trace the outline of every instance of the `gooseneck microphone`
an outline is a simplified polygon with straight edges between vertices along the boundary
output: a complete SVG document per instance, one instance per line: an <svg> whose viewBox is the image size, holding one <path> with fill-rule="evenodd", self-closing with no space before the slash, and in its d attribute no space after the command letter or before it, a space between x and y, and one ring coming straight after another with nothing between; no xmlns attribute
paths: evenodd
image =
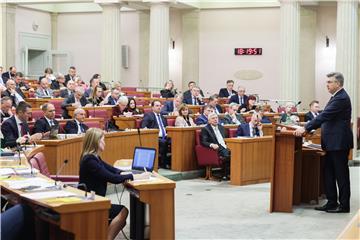
<svg viewBox="0 0 360 240"><path fill-rule="evenodd" d="M298 102L295 106L296 107L298 106L303 102L299 101Z"/></svg>
<svg viewBox="0 0 360 240"><path fill-rule="evenodd" d="M139 141L140 147L142 147L141 137L140 128L137 128L138 137Z"/></svg>
<svg viewBox="0 0 360 240"><path fill-rule="evenodd" d="M65 159L62 164L60 168L56 173L55 186L57 186L58 175L59 175L65 166L68 162L68 161L69 160Z"/></svg>

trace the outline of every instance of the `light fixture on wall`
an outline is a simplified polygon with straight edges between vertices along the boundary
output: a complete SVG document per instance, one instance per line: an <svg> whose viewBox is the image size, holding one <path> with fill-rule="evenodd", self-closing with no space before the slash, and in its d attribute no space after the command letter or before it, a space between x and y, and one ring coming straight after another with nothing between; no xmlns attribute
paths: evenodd
<svg viewBox="0 0 360 240"><path fill-rule="evenodd" d="M329 47L329 38L330 37L326 36L326 47Z"/></svg>
<svg viewBox="0 0 360 240"><path fill-rule="evenodd" d="M37 31L39 26L35 21L32 23L32 29L35 31Z"/></svg>
<svg viewBox="0 0 360 240"><path fill-rule="evenodd" d="M175 49L175 40L172 38L170 38L170 45L171 49Z"/></svg>

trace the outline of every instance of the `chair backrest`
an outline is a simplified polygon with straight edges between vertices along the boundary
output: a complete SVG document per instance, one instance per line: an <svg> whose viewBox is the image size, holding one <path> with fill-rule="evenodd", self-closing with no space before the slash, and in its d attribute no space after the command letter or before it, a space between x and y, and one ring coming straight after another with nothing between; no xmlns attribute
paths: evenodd
<svg viewBox="0 0 360 240"><path fill-rule="evenodd" d="M108 118L107 110L101 109L96 109L94 110L88 110L87 113L88 111L88 116L91 117L103 118L105 122L106 120L107 122Z"/></svg>
<svg viewBox="0 0 360 240"><path fill-rule="evenodd" d="M167 121L167 125L170 126L175 126L175 119L173 118L168 118L166 119Z"/></svg>
<svg viewBox="0 0 360 240"><path fill-rule="evenodd" d="M233 138L237 136L236 135L237 129L236 128L232 128L228 130L229 134L229 138Z"/></svg>
<svg viewBox="0 0 360 240"><path fill-rule="evenodd" d="M132 92L132 93L127 94L127 96L132 97L145 97L145 94L143 93Z"/></svg>
<svg viewBox="0 0 360 240"><path fill-rule="evenodd" d="M121 89L123 92L130 91L136 91L137 90L136 87L121 87Z"/></svg>
<svg viewBox="0 0 360 240"><path fill-rule="evenodd" d="M84 123L90 128L100 128L101 130L101 127L100 122L96 121L88 121Z"/></svg>
<svg viewBox="0 0 360 240"><path fill-rule="evenodd" d="M59 133L64 133L64 128L66 124L66 122L59 122Z"/></svg>
<svg viewBox="0 0 360 240"><path fill-rule="evenodd" d="M42 117L44 116L44 114L42 110L32 110L32 114L31 112L32 118L33 120L37 120Z"/></svg>
<svg viewBox="0 0 360 240"><path fill-rule="evenodd" d="M30 159L30 165L31 163L33 167L38 169L40 172L42 174L48 177L50 177L50 172L49 172L45 157L45 155L41 152L40 152L36 154Z"/></svg>
<svg viewBox="0 0 360 240"><path fill-rule="evenodd" d="M285 113L286 112L285 107L281 106L282 107L278 107L277 111L279 112L277 113ZM296 107L292 107L291 112L297 112L297 108Z"/></svg>
<svg viewBox="0 0 360 240"><path fill-rule="evenodd" d="M200 139L201 131L200 129L197 129L195 135L195 145L200 145L201 143Z"/></svg>
<svg viewBox="0 0 360 240"><path fill-rule="evenodd" d="M161 94L159 93L153 93L152 96L154 98L160 98L161 96Z"/></svg>
<svg viewBox="0 0 360 240"><path fill-rule="evenodd" d="M135 124L136 128L141 128L142 119L138 118L135 120Z"/></svg>
<svg viewBox="0 0 360 240"><path fill-rule="evenodd" d="M56 114L57 115L61 117L63 110L61 107L63 100L49 100L49 103L53 104L55 108Z"/></svg>
<svg viewBox="0 0 360 240"><path fill-rule="evenodd" d="M143 109L144 113L152 112L152 108L145 108Z"/></svg>

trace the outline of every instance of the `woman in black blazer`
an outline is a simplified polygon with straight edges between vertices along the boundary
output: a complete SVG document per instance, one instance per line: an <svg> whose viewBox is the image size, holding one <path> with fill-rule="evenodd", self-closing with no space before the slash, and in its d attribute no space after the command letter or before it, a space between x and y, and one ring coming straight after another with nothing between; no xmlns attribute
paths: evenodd
<svg viewBox="0 0 360 240"><path fill-rule="evenodd" d="M145 179L150 177L150 173L134 174L122 172L121 170L113 167L102 160L99 155L104 150L105 146L104 133L101 129L95 128L90 128L86 133L84 138L80 164L80 171L79 175L80 179L79 183L85 183L88 191L95 191L97 195L105 196L108 182L116 184L122 183L129 180ZM108 230L108 235L107 239L114 239L126 224L126 219L129 211L122 205L111 204L111 207L109 211L109 218L111 221Z"/></svg>

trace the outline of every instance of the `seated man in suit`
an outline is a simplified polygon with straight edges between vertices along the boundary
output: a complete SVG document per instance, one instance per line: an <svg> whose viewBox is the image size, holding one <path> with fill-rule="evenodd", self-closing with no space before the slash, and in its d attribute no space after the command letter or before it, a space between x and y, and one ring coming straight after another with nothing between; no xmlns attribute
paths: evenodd
<svg viewBox="0 0 360 240"><path fill-rule="evenodd" d="M74 66L70 66L69 70L67 75L63 76L65 77L65 83L67 86L68 81L72 80L75 81L76 74L77 72L76 73L76 68Z"/></svg>
<svg viewBox="0 0 360 240"><path fill-rule="evenodd" d="M261 121L261 116L258 114L260 113L253 113L251 117L251 119L249 123L243 123L238 126L237 132L237 136L257 137L263 136L262 126Z"/></svg>
<svg viewBox="0 0 360 240"><path fill-rule="evenodd" d="M120 91L118 89L114 88L111 91L111 95L109 96L108 97L105 105L117 105L117 101L118 101L120 95Z"/></svg>
<svg viewBox="0 0 360 240"><path fill-rule="evenodd" d="M190 98L192 94L191 93L192 88L197 85L196 84L194 81L190 81L188 84L188 90L183 93L183 97L184 99L186 98ZM203 98L204 96L204 95L201 89L200 90L200 94Z"/></svg>
<svg viewBox="0 0 360 240"><path fill-rule="evenodd" d="M50 133L51 128L55 127L59 128L59 124L57 120L55 118L55 108L53 104L49 103L46 103L42 105L42 108L41 108L44 114L44 116L38 119L35 123L33 132L36 133L41 133L44 135L42 136L48 137Z"/></svg>
<svg viewBox="0 0 360 240"><path fill-rule="evenodd" d="M84 89L81 87L76 87L75 90L74 94L70 95L69 97L65 99L61 106L64 111L63 112L62 116L67 119L71 118L70 117L68 114L68 112L67 107L72 106L77 108L81 107L90 106L90 105L87 99L85 98L84 93Z"/></svg>
<svg viewBox="0 0 360 240"><path fill-rule="evenodd" d="M179 108L182 103L183 100L182 95L178 94L176 94L173 100L174 101L166 101L164 104L164 105L161 110L161 114L164 115L169 115L178 116L179 114Z"/></svg>
<svg viewBox="0 0 360 240"><path fill-rule="evenodd" d="M237 92L233 90L234 82L233 80L227 80L226 85L228 87L224 88L221 88L219 92L219 97L222 98L229 98L233 95L236 95L237 93Z"/></svg>
<svg viewBox="0 0 360 240"><path fill-rule="evenodd" d="M197 117L195 121L196 125L203 125L208 123L208 117L210 113L214 113L214 109L213 107L209 105L205 105L203 109L203 114L202 114L198 117Z"/></svg>
<svg viewBox="0 0 360 240"><path fill-rule="evenodd" d="M50 88L53 90L61 90L66 89L65 79L64 75L60 74L57 74L55 80L51 82Z"/></svg>
<svg viewBox="0 0 360 240"><path fill-rule="evenodd" d="M2 73L2 79L4 83L5 85L8 79L12 79L15 80L15 77L17 70L15 66L11 66L9 69L9 71L7 72Z"/></svg>
<svg viewBox="0 0 360 240"><path fill-rule="evenodd" d="M22 91L26 91L30 89L29 85L23 81L25 80L23 73L19 72L17 72L15 76L15 79L16 87L22 90ZM32 90L33 92L33 89Z"/></svg>
<svg viewBox="0 0 360 240"><path fill-rule="evenodd" d="M314 100L309 104L310 110L307 114L306 112L305 118L305 122L307 122L313 120L315 118L320 114L320 110L319 101L315 100Z"/></svg>
<svg viewBox="0 0 360 240"><path fill-rule="evenodd" d="M77 108L74 112L74 120L67 121L66 125L64 127L64 132L67 134L78 134L85 133L88 129L89 128L85 123L84 125L84 120L86 116L86 114L85 110L81 108Z"/></svg>
<svg viewBox="0 0 360 240"><path fill-rule="evenodd" d="M217 151L218 151L219 156L223 157L225 161L225 174L224 179L228 180L229 179L230 169L230 151L227 147L225 143L224 138L226 137L225 132L225 128L221 125L219 124L219 120L217 114L215 113L210 113L208 119L208 123L205 127L201 129L201 135L200 140L202 145L206 147L211 148Z"/></svg>
<svg viewBox="0 0 360 240"><path fill-rule="evenodd" d="M224 113L223 112L223 111L221 107L218 103L218 96L219 95L215 94L211 96L210 95L208 105L212 106L213 107L216 114Z"/></svg>
<svg viewBox="0 0 360 240"><path fill-rule="evenodd" d="M246 109L247 99L248 101L248 97L249 96L245 95L246 90L245 87L241 86L239 86L238 89L238 91L236 95L231 96L229 100L229 104L233 102L234 102L240 105L239 110L237 111L241 112L244 109Z"/></svg>
<svg viewBox="0 0 360 240"><path fill-rule="evenodd" d="M205 104L202 99L201 93L200 92L200 88L196 86L194 86L191 91L191 95L184 95L183 103L185 103L189 105L203 105Z"/></svg>
<svg viewBox="0 0 360 240"><path fill-rule="evenodd" d="M287 102L285 105L285 112L281 114L280 123L291 125L293 124L297 124L299 121L299 117L293 111L295 104L292 102Z"/></svg>
<svg viewBox="0 0 360 240"><path fill-rule="evenodd" d="M167 123L166 119L160 114L161 108L161 102L157 100L154 100L151 104L152 108L152 112L145 113L144 116L143 120L141 124L141 128L159 129L159 159L160 157L159 165L164 168L170 168L170 160L168 156L167 155L169 147L171 143L170 139L167 135L166 129Z"/></svg>
<svg viewBox="0 0 360 240"><path fill-rule="evenodd" d="M234 124L238 125L244 123L245 123L245 121L241 114L237 112L239 107L239 105L238 104L233 102L234 103L230 103L228 109L228 113L224 116L223 121L224 124Z"/></svg>
<svg viewBox="0 0 360 240"><path fill-rule="evenodd" d="M76 86L74 81L73 80L69 80L67 83L66 88L61 90L60 91L60 97L63 98L67 98L74 93L75 88Z"/></svg>
<svg viewBox="0 0 360 240"><path fill-rule="evenodd" d="M0 111L1 115L0 120L2 122L6 120L12 116L13 115L11 111L12 105L12 101L10 97L6 96L1 98L1 102Z"/></svg>
<svg viewBox="0 0 360 240"><path fill-rule="evenodd" d="M16 88L16 84L14 80L10 79L6 82L6 89L3 93L2 91L2 96L7 96L11 98L13 106L15 107L21 102L25 101L25 96L23 92L18 88Z"/></svg>
<svg viewBox="0 0 360 240"><path fill-rule="evenodd" d="M46 98L53 97L53 90L49 88L49 83L47 78L42 78L40 81L40 87L36 90L35 95L39 98Z"/></svg>
<svg viewBox="0 0 360 240"><path fill-rule="evenodd" d="M1 141L1 147L15 147L20 144L31 143L41 139L43 134L37 133L30 136L27 121L31 116L31 107L25 102L20 102L16 108L16 114L11 117L3 122L1 126L1 131L4 137Z"/></svg>

